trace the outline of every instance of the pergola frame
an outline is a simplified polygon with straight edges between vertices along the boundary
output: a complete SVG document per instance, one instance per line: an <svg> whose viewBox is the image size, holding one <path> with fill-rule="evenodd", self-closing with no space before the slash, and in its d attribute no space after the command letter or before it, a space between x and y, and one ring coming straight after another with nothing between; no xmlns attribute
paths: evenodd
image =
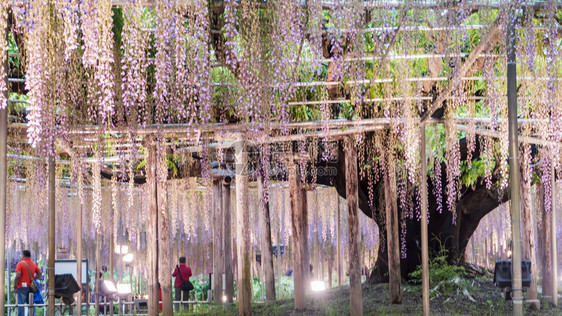
<svg viewBox="0 0 562 316"><path fill-rule="evenodd" d="M144 139L159 136L172 139L185 137L186 129L196 134L195 140L185 139L177 152L200 152L204 147L219 148L233 148L238 140L247 141L240 135L253 126L236 124L210 124L199 126L180 124L154 124L129 130L96 126L75 126L69 132L69 140L104 134L111 135L110 141L118 141L121 146L138 146ZM402 123L406 119L383 118L379 119L338 120L306 122L273 123L265 128L279 135L255 140L259 144L270 144L317 138L324 138L334 142L345 139L352 135L386 129L392 125ZM495 20L477 46L468 55L463 54L456 57L467 57L460 69L451 78L443 77L407 78L406 81L449 81L448 86L441 90L436 97L418 97L413 99L418 100L431 101L430 107L418 120L422 142L420 150L423 166L427 165L425 149L425 125L430 124L442 124L446 119L431 119L432 115L440 108L445 100L452 98L450 95L456 83L462 80L482 80L482 77L464 77L477 58L484 57L494 58L503 56L482 53L487 46L491 44L499 29L499 19ZM422 181L422 249L424 314L429 314L429 299L427 255L427 192L426 181ZM453 126L457 131L470 132L489 137L501 137L500 133L488 128L492 122L488 119L480 118L452 118ZM7 159L21 159L25 157L8 155L5 147L0 146L0 214L0 235L5 228L6 171ZM399 2L375 1L367 1L363 4L366 9L416 9L427 10L444 8L431 1L405 5ZM23 132L28 125L19 123L3 124L0 130L0 143L5 146L9 141L24 142L26 138ZM423 55L390 55L343 58L344 62L363 61L383 61L393 59L437 58L452 57L452 54L425 54ZM363 29L362 33L370 32L445 31L443 27L430 28L399 27ZM462 9L471 10L504 8L504 2L483 4L468 3L460 6L456 5L446 6L448 10ZM71 159L87 163L99 163L98 159L81 157L80 152L66 143L61 143L62 150L68 153ZM555 141L541 136L524 136L520 135L518 141L543 146L550 146ZM49 164L50 192L49 207L51 214L54 214L54 159ZM134 158L138 159L145 157L139 154L102 158L105 163L118 162ZM294 87L342 85L342 82L296 82ZM291 105L307 105L350 102L350 100L317 101L291 102ZM376 79L370 80L358 80L345 83L351 85L392 82L393 79ZM365 103L376 102L397 102L409 100L397 98L393 99L379 98L381 99L366 99ZM538 10L545 9L549 3L542 1L537 1L528 6ZM0 298L4 290L4 274L3 263L0 263ZM520 119L517 124L532 124L540 121ZM49 224L49 235L54 234L54 215ZM125 1L113 0L113 6L120 7L125 6ZM0 241L0 257L4 256L5 240ZM282 135L281 128L293 131L306 131ZM54 249L54 240L49 250L49 269L51 269L51 253ZM299 62L331 62L330 58L311 61L303 60ZM6 122L6 110L0 110L0 119ZM6 82L25 82L18 78L6 78ZM330 10L333 4L326 0L323 9ZM519 78L519 80L547 80L550 78ZM487 26L466 26L467 29L485 29ZM69 164L70 160L56 160L56 164ZM146 7L154 6L154 1L146 1ZM562 2L556 0L555 6L562 9ZM41 159L26 155L25 159ZM0 315L4 310L3 302L0 306ZM478 129L465 124L479 125ZM151 188L151 193L155 194L157 188ZM138 138L130 142L131 135ZM203 137L212 141L202 142ZM14 103L26 101L9 100ZM340 33L346 30L332 30ZM91 141L97 143L100 139Z"/></svg>

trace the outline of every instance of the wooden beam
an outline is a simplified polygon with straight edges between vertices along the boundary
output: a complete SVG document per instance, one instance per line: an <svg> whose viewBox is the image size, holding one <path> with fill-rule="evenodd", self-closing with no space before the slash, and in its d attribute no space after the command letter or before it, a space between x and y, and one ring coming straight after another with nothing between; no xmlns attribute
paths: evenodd
<svg viewBox="0 0 562 316"><path fill-rule="evenodd" d="M362 302L361 275L360 256L359 247L360 241L358 197L358 181L357 158L357 151L355 137L349 136L344 139L346 188L346 194L348 213L348 242L349 256L350 296L350 315L363 315Z"/></svg>
<svg viewBox="0 0 562 316"><path fill-rule="evenodd" d="M232 252L231 225L231 178L228 177L223 180L222 196L223 220L224 260L225 282L225 294L227 302L233 303L234 290Z"/></svg>
<svg viewBox="0 0 562 316"><path fill-rule="evenodd" d="M237 213L236 211L237 223L236 227L237 233L237 266L238 272L237 293L237 298L239 305L239 316L251 315L251 304L252 294L251 290L250 251L250 227L247 221L249 217L248 180L248 155L246 147L246 141L240 140L235 144L236 176L236 201Z"/></svg>
<svg viewBox="0 0 562 316"><path fill-rule="evenodd" d="M266 293L266 301L275 301L276 297L275 290L275 283L273 263L273 252L271 236L270 213L269 202L264 195L264 187L263 178L258 175L257 183L258 189L257 189L259 205L259 214L261 238L261 265L265 281Z"/></svg>
<svg viewBox="0 0 562 316"><path fill-rule="evenodd" d="M400 256L400 245L398 225L398 213L397 202L395 162L393 149L389 148L386 154L387 171L384 177L385 200L386 216L387 244L388 257L389 279L390 298L391 304L399 304L402 302L401 283Z"/></svg>
<svg viewBox="0 0 562 316"><path fill-rule="evenodd" d="M448 85L439 93L437 97L432 103L430 107L421 118L421 123L423 123L429 119L437 109L441 107L443 103L461 80L471 68L474 63L485 48L499 40L496 36L500 30L500 21L501 16L498 16L484 35L475 48L471 50L470 54L466 59L459 71L455 71Z"/></svg>
<svg viewBox="0 0 562 316"><path fill-rule="evenodd" d="M158 277L158 207L157 173L157 156L156 147L154 141L149 138L144 143L147 153L146 168L148 201L149 199L148 210L149 213L147 226L147 248L148 270L148 316L157 316L159 313L159 300Z"/></svg>
<svg viewBox="0 0 562 316"><path fill-rule="evenodd" d="M222 181L216 178L213 182L213 199L212 203L213 211L213 276L214 274L213 283L213 301L220 304L222 301L223 291L222 284L224 269L224 261L225 263L223 240L223 219L222 196Z"/></svg>

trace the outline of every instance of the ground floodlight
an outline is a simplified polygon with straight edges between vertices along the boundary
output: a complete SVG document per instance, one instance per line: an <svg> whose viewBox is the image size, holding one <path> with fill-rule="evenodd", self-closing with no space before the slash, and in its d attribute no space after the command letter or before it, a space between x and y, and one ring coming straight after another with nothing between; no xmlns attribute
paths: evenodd
<svg viewBox="0 0 562 316"><path fill-rule="evenodd" d="M125 283L119 283L116 285L117 289L117 294L120 295L128 295L132 293L132 289L131 284Z"/></svg>
<svg viewBox="0 0 562 316"><path fill-rule="evenodd" d="M117 289L114 282L110 280L103 280L101 284L100 291L102 294L107 296L110 295L115 294L117 291Z"/></svg>
<svg viewBox="0 0 562 316"><path fill-rule="evenodd" d="M115 245L115 253L118 254L123 254L123 255L128 253L128 246L126 245Z"/></svg>
<svg viewBox="0 0 562 316"><path fill-rule="evenodd" d="M123 261L126 263L130 263L134 260L134 256L133 253L129 253L127 254L123 257Z"/></svg>
<svg viewBox="0 0 562 316"><path fill-rule="evenodd" d="M325 284L323 281L312 281L311 283L311 287L312 291L317 292L324 291L326 289Z"/></svg>

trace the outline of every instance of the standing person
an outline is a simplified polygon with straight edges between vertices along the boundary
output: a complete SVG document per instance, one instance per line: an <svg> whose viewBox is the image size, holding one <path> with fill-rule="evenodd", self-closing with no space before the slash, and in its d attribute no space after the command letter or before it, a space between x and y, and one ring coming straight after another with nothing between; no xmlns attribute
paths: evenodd
<svg viewBox="0 0 562 316"><path fill-rule="evenodd" d="M189 292L181 289L181 285L182 281L189 281L189 278L193 275L190 267L186 266L186 258L182 256L179 259L179 265L175 269L171 277L175 277L174 285L175 291L175 301L185 301L189 300ZM188 303L181 304L184 308L188 308ZM178 310L178 305L176 305L176 310Z"/></svg>
<svg viewBox="0 0 562 316"><path fill-rule="evenodd" d="M41 271L39 267L31 260L31 254L29 250L23 250L21 254L21 260L16 266L16 276L14 282L14 289L17 294L17 300L18 304L29 304L30 284L36 279L41 277ZM25 316L25 307L18 307L18 316ZM35 315L35 308L33 308L33 315Z"/></svg>

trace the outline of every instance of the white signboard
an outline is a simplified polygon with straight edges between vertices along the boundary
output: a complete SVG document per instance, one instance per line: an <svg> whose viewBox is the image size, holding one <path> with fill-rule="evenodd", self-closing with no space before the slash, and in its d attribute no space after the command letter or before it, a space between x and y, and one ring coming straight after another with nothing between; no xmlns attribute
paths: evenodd
<svg viewBox="0 0 562 316"><path fill-rule="evenodd" d="M68 274L72 274L76 281L77 279L77 260L55 260L55 275ZM85 258L82 262L82 269L81 273L83 278L81 279L82 283L87 283L88 279L87 277L88 267L88 262Z"/></svg>

